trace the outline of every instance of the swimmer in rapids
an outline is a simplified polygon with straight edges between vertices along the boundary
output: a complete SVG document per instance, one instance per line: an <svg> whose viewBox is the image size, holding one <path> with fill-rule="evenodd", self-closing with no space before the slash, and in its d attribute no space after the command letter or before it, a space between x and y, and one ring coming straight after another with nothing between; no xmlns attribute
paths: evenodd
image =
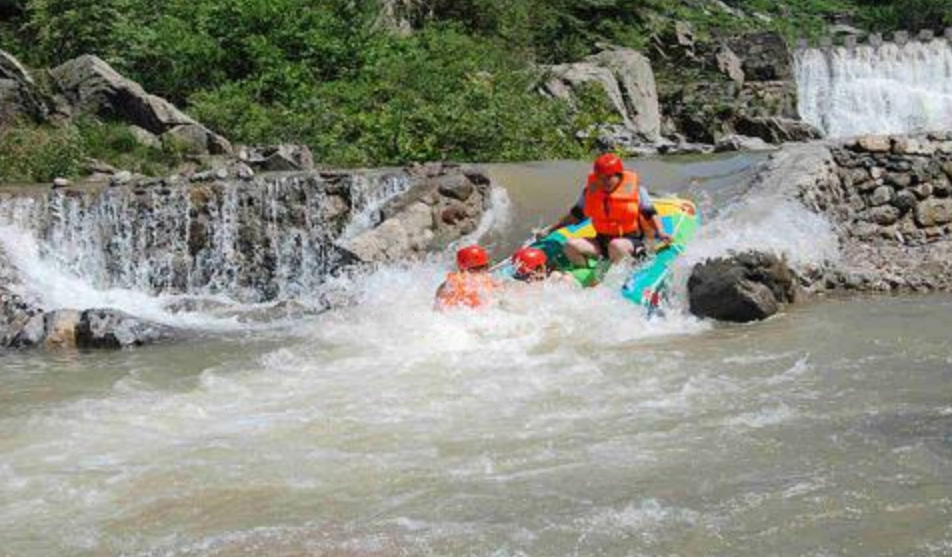
<svg viewBox="0 0 952 557"><path fill-rule="evenodd" d="M565 256L575 265L581 267L588 265L590 259L607 258L614 264L628 257L634 257L644 252L645 231L649 228L656 231L661 242L670 242L671 238L664 230L648 192L639 182L638 174L633 170L625 170L622 160L615 154L606 154L599 157L578 200L569 213L558 222L538 232L540 238L562 227L577 223L587 218L591 219L597 235L594 239L582 238L572 238L565 244Z"/></svg>

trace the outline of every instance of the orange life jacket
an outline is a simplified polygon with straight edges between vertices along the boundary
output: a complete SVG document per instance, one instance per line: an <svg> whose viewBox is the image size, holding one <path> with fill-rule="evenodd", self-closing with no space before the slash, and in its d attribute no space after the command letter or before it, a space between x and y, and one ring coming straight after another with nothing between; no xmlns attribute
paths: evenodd
<svg viewBox="0 0 952 557"><path fill-rule="evenodd" d="M639 232L642 228L641 221L639 186L638 175L632 171L625 171L622 175L622 182L612 191L606 191L597 185L597 178L594 173L589 176L585 192L584 207L584 213L590 219L597 233L604 235L617 237Z"/></svg>
<svg viewBox="0 0 952 557"><path fill-rule="evenodd" d="M487 294L496 288L496 283L488 273L449 273L446 278L444 285L440 290L437 297L437 303L441 308L454 307L466 307L475 308L485 304Z"/></svg>

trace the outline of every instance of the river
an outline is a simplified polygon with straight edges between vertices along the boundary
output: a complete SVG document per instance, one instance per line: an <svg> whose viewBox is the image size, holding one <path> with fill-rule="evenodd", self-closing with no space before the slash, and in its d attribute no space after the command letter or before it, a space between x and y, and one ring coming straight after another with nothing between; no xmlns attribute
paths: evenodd
<svg viewBox="0 0 952 557"><path fill-rule="evenodd" d="M193 556L590 555L949 555L952 550L952 345L948 342L952 296L833 299L800 305L762 324L718 327L677 312L649 322L606 289L579 292L556 285L512 294L487 312L436 314L431 309L431 295L446 269L447 257L424 263L384 269L346 285L359 304L279 327L257 326L223 333L212 318L208 335L191 343L113 353L8 354L0 359L0 556L65 555ZM507 186L509 201L487 241L501 254L570 205L585 167L577 162L494 166L493 175ZM729 238L742 244L746 225L720 215L736 200L755 161L746 155L705 160L648 161L638 166L651 187L691 194L706 207L712 230L742 230ZM814 232L810 217L787 214L758 231L764 243L810 252L785 223ZM699 238L695 258L709 253L717 237Z"/></svg>

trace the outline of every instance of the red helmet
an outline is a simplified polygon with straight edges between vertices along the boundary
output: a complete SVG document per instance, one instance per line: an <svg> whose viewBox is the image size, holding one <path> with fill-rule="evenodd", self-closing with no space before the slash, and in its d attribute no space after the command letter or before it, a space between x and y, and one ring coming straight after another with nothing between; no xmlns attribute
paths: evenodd
<svg viewBox="0 0 952 557"><path fill-rule="evenodd" d="M610 154L605 154L596 159L594 166L594 173L598 176L608 177L620 174L624 171L623 161L615 154L609 153Z"/></svg>
<svg viewBox="0 0 952 557"><path fill-rule="evenodd" d="M523 248L516 252L512 258L512 262L515 267L516 274L523 275L528 275L538 270L545 268L547 261L547 256L543 250L535 248Z"/></svg>
<svg viewBox="0 0 952 557"><path fill-rule="evenodd" d="M489 265L489 254L485 249L477 245L471 245L458 250L456 257L459 270L464 271L485 267Z"/></svg>

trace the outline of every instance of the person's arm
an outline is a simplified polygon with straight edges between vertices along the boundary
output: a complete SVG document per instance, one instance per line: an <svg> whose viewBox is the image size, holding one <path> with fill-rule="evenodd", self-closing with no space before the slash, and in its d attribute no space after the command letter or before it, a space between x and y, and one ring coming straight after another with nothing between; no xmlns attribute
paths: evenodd
<svg viewBox="0 0 952 557"><path fill-rule="evenodd" d="M664 230L663 224L651 198L649 193L645 188L641 188L639 195L639 200L640 210L643 217L651 222L657 234L659 240L663 242L668 242L672 241L672 237Z"/></svg>

